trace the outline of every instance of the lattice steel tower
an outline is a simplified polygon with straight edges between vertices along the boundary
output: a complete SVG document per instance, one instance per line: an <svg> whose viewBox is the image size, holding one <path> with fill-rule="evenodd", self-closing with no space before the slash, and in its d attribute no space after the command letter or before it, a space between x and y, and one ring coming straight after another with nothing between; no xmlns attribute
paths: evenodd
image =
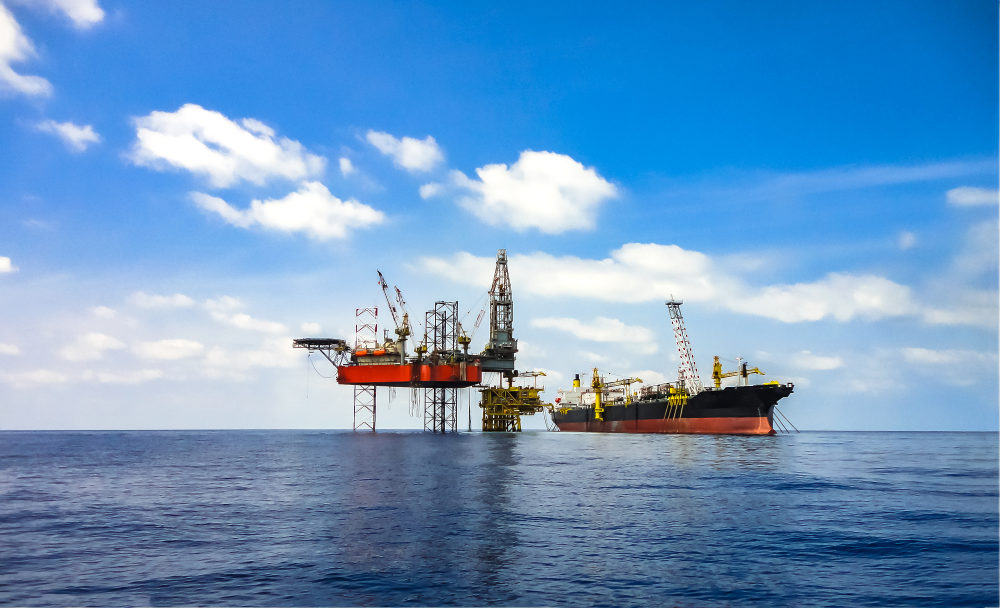
<svg viewBox="0 0 1000 608"><path fill-rule="evenodd" d="M489 291L490 297L490 339L483 352L482 365L484 371L514 371L517 342L513 335L513 298L507 266L506 249L498 250L493 282Z"/></svg>
<svg viewBox="0 0 1000 608"><path fill-rule="evenodd" d="M671 299L665 303L668 309L674 332L680 359L679 371L679 380L691 396L698 394L704 389L697 370L680 308L682 301Z"/></svg>
<svg viewBox="0 0 1000 608"><path fill-rule="evenodd" d="M354 431L365 430L375 431L377 398L376 385L354 385ZM377 344L378 329L377 324L378 308L356 308L355 349L364 348L374 348Z"/></svg>
<svg viewBox="0 0 1000 608"><path fill-rule="evenodd" d="M458 302L437 301L433 311L428 311L425 316L425 326L429 342L428 346L430 362L435 365L455 358L458 352L457 341ZM436 432L457 432L457 415L458 389L434 387L424 389L424 430Z"/></svg>

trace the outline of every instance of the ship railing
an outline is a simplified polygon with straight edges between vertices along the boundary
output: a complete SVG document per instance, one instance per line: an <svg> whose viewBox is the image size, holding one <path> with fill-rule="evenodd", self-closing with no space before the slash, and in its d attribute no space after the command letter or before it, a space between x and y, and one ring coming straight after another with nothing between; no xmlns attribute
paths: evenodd
<svg viewBox="0 0 1000 608"><path fill-rule="evenodd" d="M640 389L640 399L645 398L652 398L661 395L669 395L671 390L675 386L671 383L662 383L655 385L645 386Z"/></svg>

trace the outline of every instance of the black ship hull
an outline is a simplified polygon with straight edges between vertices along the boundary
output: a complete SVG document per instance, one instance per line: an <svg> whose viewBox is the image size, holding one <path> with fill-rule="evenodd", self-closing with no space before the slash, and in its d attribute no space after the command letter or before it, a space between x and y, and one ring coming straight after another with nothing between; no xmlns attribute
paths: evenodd
<svg viewBox="0 0 1000 608"><path fill-rule="evenodd" d="M554 422L561 431L648 433L738 434L755 435L774 435L773 410L779 400L791 394L793 385L764 384L703 391L691 397L662 397L635 401L630 404L607 404L598 420L593 406L558 408L551 413Z"/></svg>

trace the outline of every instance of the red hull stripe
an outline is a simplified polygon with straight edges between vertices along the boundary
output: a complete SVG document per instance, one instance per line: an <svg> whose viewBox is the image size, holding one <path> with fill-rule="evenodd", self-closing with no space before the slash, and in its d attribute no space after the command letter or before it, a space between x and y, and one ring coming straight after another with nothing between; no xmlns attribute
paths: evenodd
<svg viewBox="0 0 1000 608"><path fill-rule="evenodd" d="M644 420L571 422L556 423L561 431L643 433L727 434L772 435L776 433L767 417L717 417L711 418L648 419Z"/></svg>

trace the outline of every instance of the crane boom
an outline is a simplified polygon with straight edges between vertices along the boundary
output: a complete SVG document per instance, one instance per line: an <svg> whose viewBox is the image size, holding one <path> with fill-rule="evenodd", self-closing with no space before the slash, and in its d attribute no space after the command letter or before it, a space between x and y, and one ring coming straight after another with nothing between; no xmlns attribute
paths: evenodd
<svg viewBox="0 0 1000 608"><path fill-rule="evenodd" d="M391 301L388 289L388 285L384 278L384 277L380 270L377 270L379 279L379 283L384 295L396 328L400 328L400 321L397 310Z"/></svg>
<svg viewBox="0 0 1000 608"><path fill-rule="evenodd" d="M672 299L666 302L674 331L680 360L679 373L679 380L690 396L694 396L703 390L703 385L697 370L681 312L680 308L682 301Z"/></svg>
<svg viewBox="0 0 1000 608"><path fill-rule="evenodd" d="M713 377L715 388L721 388L721 379L730 377L739 376L739 384L744 385L750 384L748 378L749 374L753 374L766 375L758 367L748 368L748 364L740 358L737 359L739 370L728 372L723 372L719 356L714 356Z"/></svg>

